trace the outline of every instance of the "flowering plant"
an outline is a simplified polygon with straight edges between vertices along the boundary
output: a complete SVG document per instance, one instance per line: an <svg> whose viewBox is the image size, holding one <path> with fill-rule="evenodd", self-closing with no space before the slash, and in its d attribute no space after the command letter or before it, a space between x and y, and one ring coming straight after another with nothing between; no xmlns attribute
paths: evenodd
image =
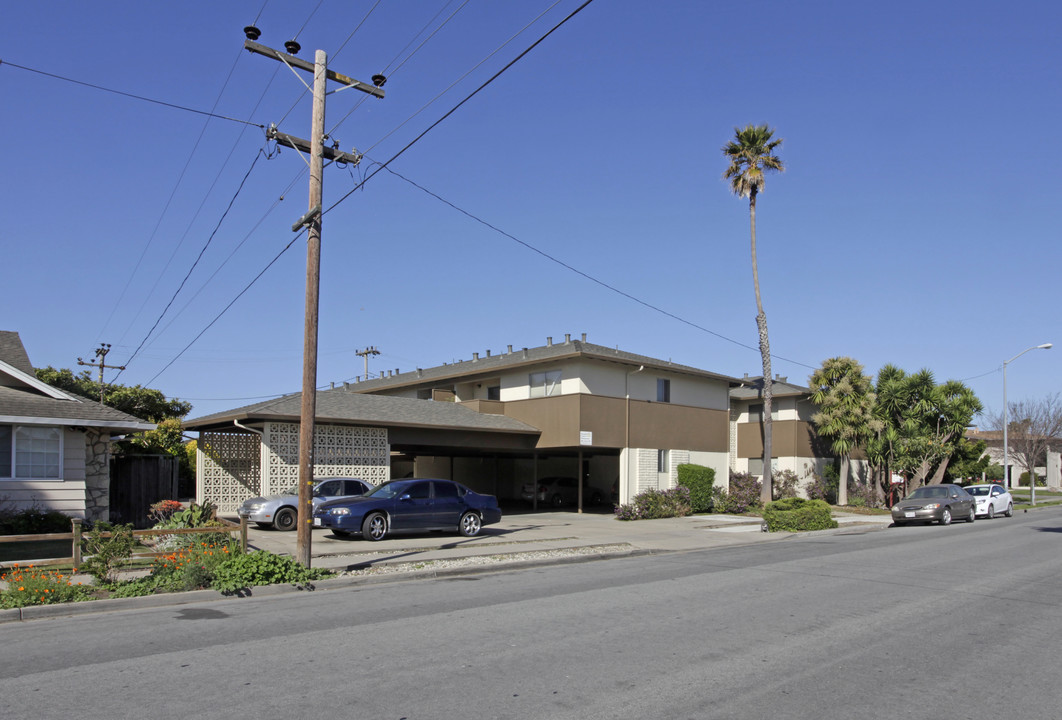
<svg viewBox="0 0 1062 720"><path fill-rule="evenodd" d="M81 601L91 599L88 590L80 583L74 583L71 577L58 571L35 568L32 564L25 568L15 564L12 568L0 576L0 580L8 586L0 592L0 608L17 608L27 606Z"/></svg>
<svg viewBox="0 0 1062 720"><path fill-rule="evenodd" d="M149 518L153 520L155 524L162 523L170 519L173 514L183 509L183 505L178 500L162 500L150 506Z"/></svg>

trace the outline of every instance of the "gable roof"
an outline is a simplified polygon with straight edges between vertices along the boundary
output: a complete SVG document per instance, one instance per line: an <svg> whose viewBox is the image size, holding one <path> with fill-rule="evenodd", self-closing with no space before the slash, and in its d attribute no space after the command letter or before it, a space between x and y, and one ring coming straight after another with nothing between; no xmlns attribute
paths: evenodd
<svg viewBox="0 0 1062 720"><path fill-rule="evenodd" d="M334 424L437 428L471 431L539 434L539 430L523 422L502 415L484 414L455 403L441 402L355 393L342 388L320 391L316 395L316 423ZM183 422L184 427L191 430L232 429L235 421L246 424L260 423L266 421L299 423L301 416L301 392Z"/></svg>
<svg viewBox="0 0 1062 720"><path fill-rule="evenodd" d="M476 377L527 366L536 366L556 361L583 359L617 363L632 367L644 366L648 370L652 370L689 375L701 378L720 380L736 386L740 381L736 378L676 363L577 340L567 341L534 348L525 348L500 354L478 357L478 353L472 359L439 366L400 373L388 377L362 381L347 385L345 389L357 393L371 393L385 390L457 380L466 381Z"/></svg>
<svg viewBox="0 0 1062 720"><path fill-rule="evenodd" d="M37 379L24 347L17 332L0 331L0 422L22 424L81 426L107 428L116 432L129 432L155 429L156 425L109 407L99 404L50 386Z"/></svg>

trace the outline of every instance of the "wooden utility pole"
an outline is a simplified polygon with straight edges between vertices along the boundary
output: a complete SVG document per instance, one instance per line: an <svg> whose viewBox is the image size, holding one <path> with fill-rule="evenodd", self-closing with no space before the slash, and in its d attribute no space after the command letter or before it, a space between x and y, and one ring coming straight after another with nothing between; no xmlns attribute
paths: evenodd
<svg viewBox="0 0 1062 720"><path fill-rule="evenodd" d="M363 357L364 361L364 377L367 381L369 377L368 361L370 355L379 355L380 351L374 346L371 346L362 351L355 351L357 356Z"/></svg>
<svg viewBox="0 0 1062 720"><path fill-rule="evenodd" d="M104 405L104 369L115 369L124 370L126 366L107 366L105 363L105 357L110 352L111 344L101 343L100 348L96 348L95 355L99 363L85 362L79 356L78 361L78 365L95 367L99 367L100 404Z"/></svg>
<svg viewBox="0 0 1062 720"><path fill-rule="evenodd" d="M360 157L324 147L325 102L328 79L334 80L377 97L383 97L384 76L373 76L374 87L327 69L327 53L317 49L313 65L288 54L280 52L254 42L249 32L245 49L283 62L290 67L310 71L314 73L311 136L310 142L277 132L271 127L268 136L280 143L304 152L309 147L309 211L292 227L293 231L300 231L303 226L308 228L305 306L303 380L301 402L299 456L298 511L296 561L307 568L311 565L313 463L317 365L319 301L324 159L347 161L356 164ZM298 45L290 42L286 47L297 53Z"/></svg>

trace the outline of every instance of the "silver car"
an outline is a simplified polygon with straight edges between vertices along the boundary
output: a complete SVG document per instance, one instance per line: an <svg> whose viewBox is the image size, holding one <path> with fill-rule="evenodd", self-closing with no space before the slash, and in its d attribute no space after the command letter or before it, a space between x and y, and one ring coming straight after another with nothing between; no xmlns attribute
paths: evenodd
<svg viewBox="0 0 1062 720"><path fill-rule="evenodd" d="M952 484L935 484L917 488L904 499L892 506L891 511L894 524L900 526L916 521L931 522L936 521L943 525L949 525L953 519L974 522L976 515L976 500L960 486Z"/></svg>
<svg viewBox="0 0 1062 720"><path fill-rule="evenodd" d="M298 502L297 487L293 487L281 494L251 498L245 501L239 509L239 516L264 528L271 527L283 531L290 531L296 527ZM363 495L374 487L367 482L356 478L329 478L317 482L314 487L312 501L314 511L321 502L346 497Z"/></svg>

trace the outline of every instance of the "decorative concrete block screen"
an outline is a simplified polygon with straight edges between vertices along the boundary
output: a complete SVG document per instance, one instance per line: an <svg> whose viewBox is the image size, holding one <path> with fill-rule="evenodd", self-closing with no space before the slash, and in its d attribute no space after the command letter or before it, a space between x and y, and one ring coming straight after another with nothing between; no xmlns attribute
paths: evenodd
<svg viewBox="0 0 1062 720"><path fill-rule="evenodd" d="M390 478L390 449L386 428L317 425L314 434L314 478L335 477L358 477L377 486ZM264 485L272 494L296 485L298 476L299 425L295 423L267 423L263 437L263 461L267 469Z"/></svg>
<svg viewBox="0 0 1062 720"><path fill-rule="evenodd" d="M221 513L234 513L245 499L259 495L261 487L260 441L257 435L249 433L208 433L201 433L197 448L197 497L200 502L214 502Z"/></svg>

